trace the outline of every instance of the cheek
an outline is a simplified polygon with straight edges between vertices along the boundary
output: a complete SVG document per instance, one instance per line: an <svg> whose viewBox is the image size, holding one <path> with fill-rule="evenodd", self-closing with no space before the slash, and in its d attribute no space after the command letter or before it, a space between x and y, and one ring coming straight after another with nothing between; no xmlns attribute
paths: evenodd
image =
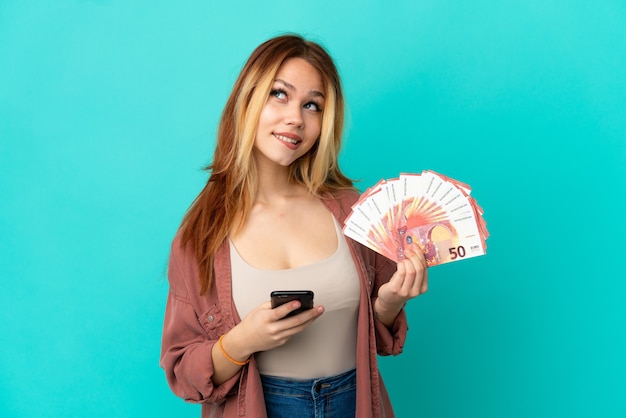
<svg viewBox="0 0 626 418"><path fill-rule="evenodd" d="M311 118L307 125L307 133L310 138L316 139L320 137L321 132L322 118L320 117L314 117L316 118Z"/></svg>
<svg viewBox="0 0 626 418"><path fill-rule="evenodd" d="M280 122L281 118L281 109L274 103L267 101L261 111L259 117L259 125L263 124L266 125L272 124Z"/></svg>
<svg viewBox="0 0 626 418"><path fill-rule="evenodd" d="M268 108L267 104L262 110L259 116L259 119L258 126L261 127L268 124L270 121L272 112Z"/></svg>

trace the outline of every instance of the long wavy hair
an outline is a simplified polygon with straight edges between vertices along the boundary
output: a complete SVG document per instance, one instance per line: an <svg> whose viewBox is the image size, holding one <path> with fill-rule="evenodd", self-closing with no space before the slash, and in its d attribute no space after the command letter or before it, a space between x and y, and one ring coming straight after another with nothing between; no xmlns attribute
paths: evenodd
<svg viewBox="0 0 626 418"><path fill-rule="evenodd" d="M224 108L218 128L217 141L212 163L206 168L210 175L206 185L191 205L181 224L181 246L190 245L199 266L201 294L208 294L214 277L213 264L216 251L231 232L239 231L254 202L258 187L255 162L253 156L253 147L261 112L269 96L277 72L284 61L291 58L302 58L318 70L322 78L325 98L320 137L312 149L289 166L290 180L305 187L313 194L319 196L324 193L354 188L352 181L341 172L338 163L344 120L344 100L339 75L333 60L323 47L300 36L288 34L276 37L266 41L255 49L242 69Z"/></svg>

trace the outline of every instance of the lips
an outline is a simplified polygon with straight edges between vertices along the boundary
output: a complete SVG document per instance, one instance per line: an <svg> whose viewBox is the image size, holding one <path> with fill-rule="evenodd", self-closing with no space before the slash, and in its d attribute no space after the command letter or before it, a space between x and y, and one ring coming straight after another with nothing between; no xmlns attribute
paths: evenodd
<svg viewBox="0 0 626 418"><path fill-rule="evenodd" d="M274 137L283 143L290 148L293 149L297 148L297 147L302 141L302 139L297 135L289 133L273 133Z"/></svg>

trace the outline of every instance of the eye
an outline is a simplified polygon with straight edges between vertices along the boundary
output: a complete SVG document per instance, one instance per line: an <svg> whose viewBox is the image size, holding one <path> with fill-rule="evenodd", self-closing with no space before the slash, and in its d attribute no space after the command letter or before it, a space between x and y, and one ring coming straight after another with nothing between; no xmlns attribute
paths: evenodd
<svg viewBox="0 0 626 418"><path fill-rule="evenodd" d="M322 109L321 105L317 103L312 101L305 104L304 107L305 109L314 111L315 112L321 112L322 110Z"/></svg>
<svg viewBox="0 0 626 418"><path fill-rule="evenodd" d="M270 91L270 95L277 98L278 99L283 100L287 98L287 94L285 90L281 89L273 89Z"/></svg>

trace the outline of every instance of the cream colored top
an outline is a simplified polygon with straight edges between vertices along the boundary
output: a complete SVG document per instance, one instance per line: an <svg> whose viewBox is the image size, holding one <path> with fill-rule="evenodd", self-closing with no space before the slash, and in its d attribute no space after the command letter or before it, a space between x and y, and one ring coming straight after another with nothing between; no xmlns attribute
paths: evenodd
<svg viewBox="0 0 626 418"><path fill-rule="evenodd" d="M322 305L326 308L324 314L300 334L293 336L284 346L255 354L261 374L305 379L322 377L335 375L355 367L356 362L357 321L360 293L360 287L357 272L344 236L338 223L333 217L338 238L338 249L329 257L309 265L283 270L263 270L250 266L239 254L231 240L230 245L232 272L232 289L235 306L241 318L264 302L269 300L271 291L278 290L313 290L315 297L314 302L315 306Z"/></svg>

